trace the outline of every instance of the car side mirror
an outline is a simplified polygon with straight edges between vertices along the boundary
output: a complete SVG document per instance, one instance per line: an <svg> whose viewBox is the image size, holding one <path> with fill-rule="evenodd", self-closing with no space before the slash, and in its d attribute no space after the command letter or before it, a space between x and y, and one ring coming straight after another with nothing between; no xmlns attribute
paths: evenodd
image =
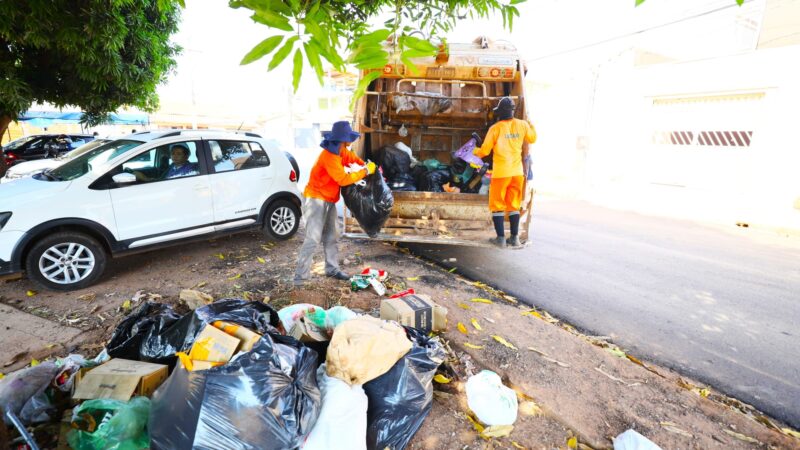
<svg viewBox="0 0 800 450"><path fill-rule="evenodd" d="M130 173L124 172L125 173L120 173L113 176L112 179L117 185L122 185L131 184L136 182L136 176Z"/></svg>

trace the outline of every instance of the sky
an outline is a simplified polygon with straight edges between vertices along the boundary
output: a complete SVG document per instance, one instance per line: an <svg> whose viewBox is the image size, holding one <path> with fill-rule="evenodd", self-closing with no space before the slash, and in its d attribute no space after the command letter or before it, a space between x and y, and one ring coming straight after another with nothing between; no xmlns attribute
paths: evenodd
<svg viewBox="0 0 800 450"><path fill-rule="evenodd" d="M635 8L633 0L530 0L519 7L521 14L512 31L503 30L501 18L477 21L463 20L447 38L452 42L468 42L480 35L513 41L524 58L537 68L535 74L555 76L605 61L624 50L636 45L681 59L699 58L709 54L735 51L746 46L752 34L740 32L748 18L758 19L765 0L750 0L741 8L735 6L735 0L649 0ZM176 71L159 91L163 109L168 112L183 111L194 109L206 114L261 116L285 113L291 100L289 64L267 72L268 57L247 66L240 66L239 61L253 46L272 34L266 27L252 22L247 11L228 8L227 1L187 0L180 27L173 40L183 47ZM312 95L320 89L314 76L305 76L301 89L306 95ZM706 15L701 14L722 9Z"/></svg>

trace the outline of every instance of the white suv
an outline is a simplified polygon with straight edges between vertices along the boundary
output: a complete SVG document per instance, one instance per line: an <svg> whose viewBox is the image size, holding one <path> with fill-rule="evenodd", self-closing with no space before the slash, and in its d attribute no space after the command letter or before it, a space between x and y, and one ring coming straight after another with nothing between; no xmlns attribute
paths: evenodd
<svg viewBox="0 0 800 450"><path fill-rule="evenodd" d="M256 134L183 130L138 133L99 146L53 169L0 185L0 276L23 272L44 287L56 290L73 290L91 285L101 277L108 258L214 236L261 228L274 239L287 239L296 233L300 220L301 195L297 186L298 168L291 158Z"/></svg>

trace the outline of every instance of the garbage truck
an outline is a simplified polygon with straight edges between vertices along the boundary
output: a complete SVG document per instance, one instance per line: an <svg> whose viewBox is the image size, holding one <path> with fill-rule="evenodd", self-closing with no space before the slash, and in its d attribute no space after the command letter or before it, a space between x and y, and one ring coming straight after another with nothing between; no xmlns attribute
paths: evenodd
<svg viewBox="0 0 800 450"><path fill-rule="evenodd" d="M380 152L388 146L407 149L418 163L434 160L449 166L456 162L454 154L476 133L482 138L494 122L492 110L501 97L508 96L516 103L516 117L527 121L527 104L524 91L525 65L513 44L506 41L494 41L481 37L470 43L450 43L441 47L438 55L410 60L414 68L408 66L398 57L393 57L355 105L354 128L363 135L351 147L362 159L375 161ZM489 239L495 236L488 207L488 196L485 188L478 193L456 192L393 191L394 203L390 217L375 239L387 241L475 246L490 246ZM521 214L520 237L523 244L528 243L534 192L530 182L526 180ZM368 238L351 213L344 210L344 236L350 238ZM362 71L361 78L370 72Z"/></svg>

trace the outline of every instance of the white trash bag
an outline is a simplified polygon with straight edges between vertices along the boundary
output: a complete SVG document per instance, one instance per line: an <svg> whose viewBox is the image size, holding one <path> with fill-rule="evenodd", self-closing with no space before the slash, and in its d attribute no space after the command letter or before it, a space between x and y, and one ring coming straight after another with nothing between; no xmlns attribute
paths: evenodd
<svg viewBox="0 0 800 450"><path fill-rule="evenodd" d="M634 430L629 429L616 437L613 442L614 446L614 450L662 450L659 446L654 443Z"/></svg>
<svg viewBox="0 0 800 450"><path fill-rule="evenodd" d="M361 385L349 385L345 382L337 378L328 376L326 372L326 365L322 364L317 372L317 378L322 397L322 406L319 416L302 449L307 450L367 450L366 439L368 399Z"/></svg>
<svg viewBox="0 0 800 450"><path fill-rule="evenodd" d="M511 425L516 421L518 408L517 395L513 390L503 385L500 377L492 371L484 370L469 378L466 384L466 390L468 405L482 423L490 426L501 425Z"/></svg>

